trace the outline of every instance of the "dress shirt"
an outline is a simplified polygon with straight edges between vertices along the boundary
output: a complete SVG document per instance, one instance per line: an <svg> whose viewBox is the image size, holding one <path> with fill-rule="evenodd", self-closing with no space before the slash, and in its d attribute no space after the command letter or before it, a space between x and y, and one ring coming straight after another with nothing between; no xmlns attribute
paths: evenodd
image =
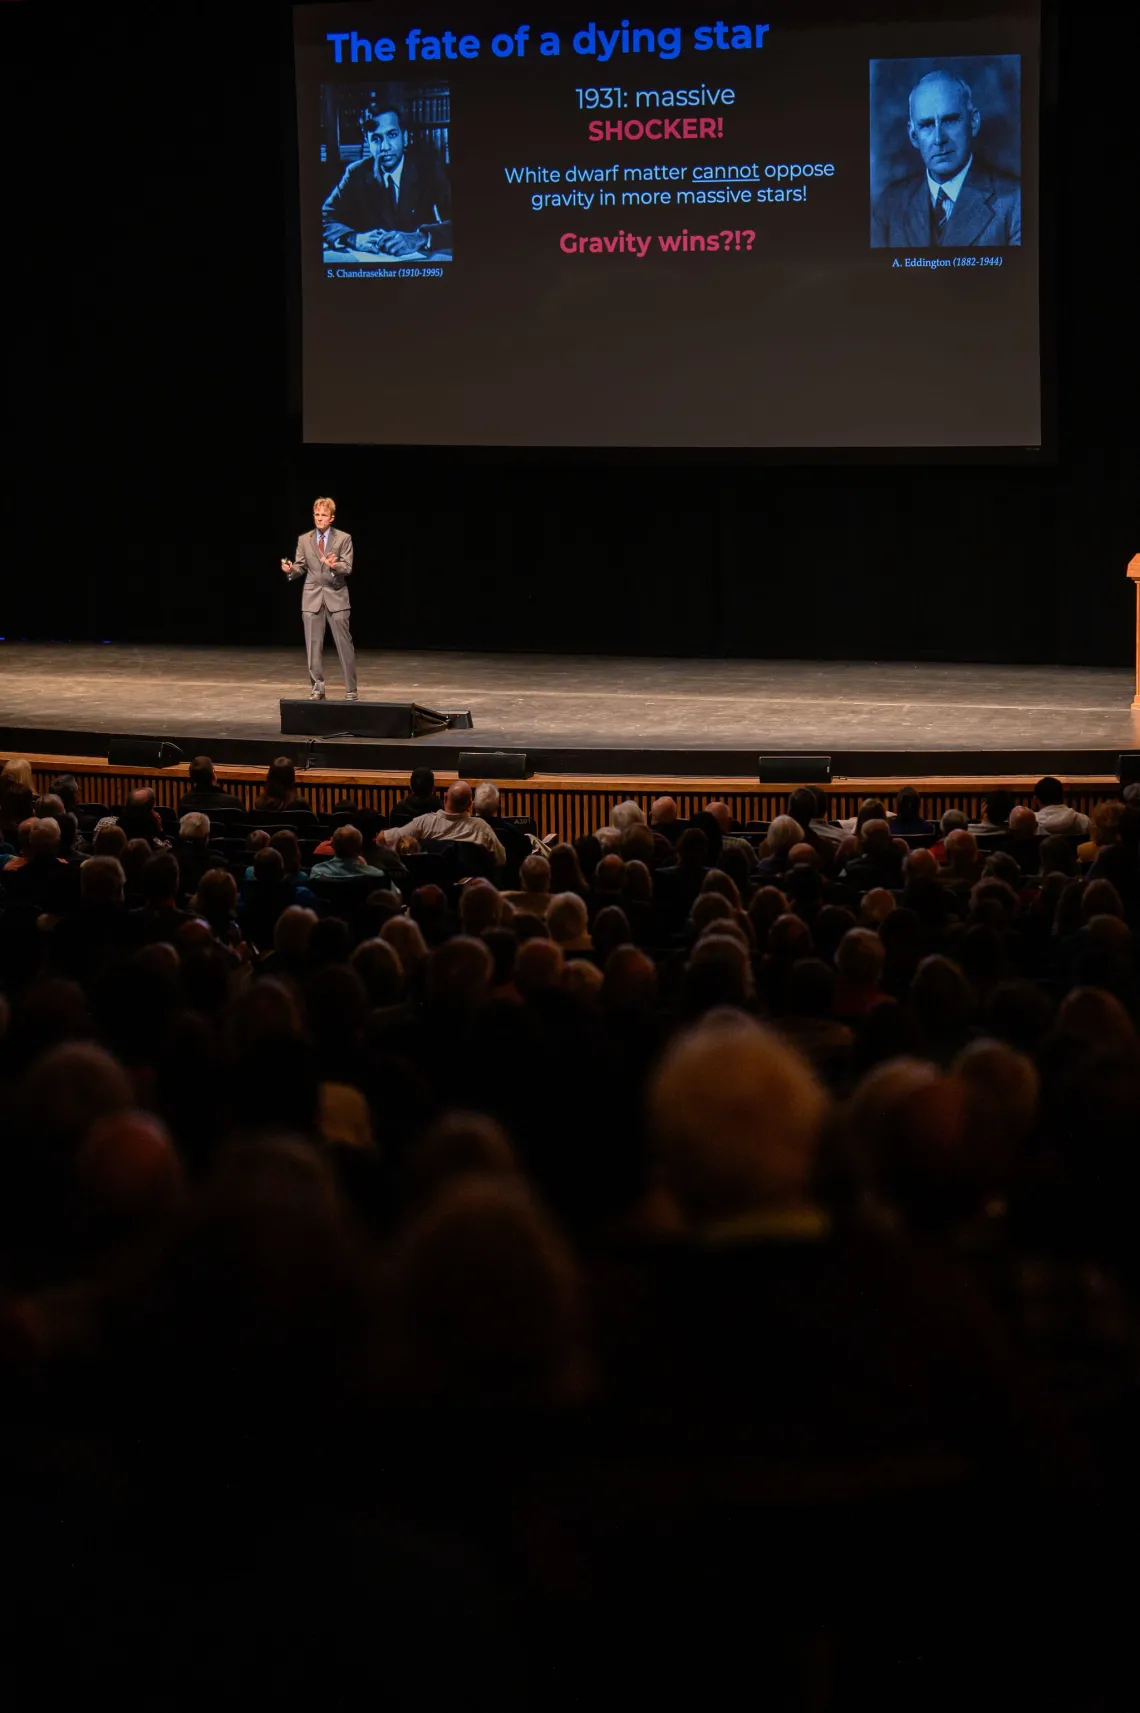
<svg viewBox="0 0 1140 1713"><path fill-rule="evenodd" d="M404 166L404 157L402 156L397 166L392 172L388 173L378 164L378 169L383 179L387 181L387 187L392 189L394 201L398 209L399 205L402 175Z"/></svg>
<svg viewBox="0 0 1140 1713"><path fill-rule="evenodd" d="M944 191L950 205L947 220L952 216L954 207L972 163L972 154L966 164L954 178L941 184L932 178L928 171L927 182L933 208L937 206L940 191Z"/></svg>

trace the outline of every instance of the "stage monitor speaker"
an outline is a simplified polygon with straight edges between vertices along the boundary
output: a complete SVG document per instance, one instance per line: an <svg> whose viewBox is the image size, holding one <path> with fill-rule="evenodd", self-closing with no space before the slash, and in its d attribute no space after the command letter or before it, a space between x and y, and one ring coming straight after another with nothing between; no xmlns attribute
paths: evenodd
<svg viewBox="0 0 1140 1713"><path fill-rule="evenodd" d="M457 766L459 777L466 779L473 778L481 780L512 779L527 779L533 777L534 769L524 751L465 751L460 753Z"/></svg>
<svg viewBox="0 0 1140 1713"><path fill-rule="evenodd" d="M831 782L831 757L819 755L789 755L759 756L759 782L763 784L796 784L817 783L826 784Z"/></svg>
<svg viewBox="0 0 1140 1713"><path fill-rule="evenodd" d="M1117 776L1122 789L1134 783L1140 782L1140 752L1123 752L1118 755L1117 764Z"/></svg>
<svg viewBox="0 0 1140 1713"><path fill-rule="evenodd" d="M392 739L407 739L441 732L448 729L472 729L470 711L447 713L429 709L414 702L346 702L340 699L320 701L306 699L280 701L281 731L285 735L366 737Z"/></svg>
<svg viewBox="0 0 1140 1713"><path fill-rule="evenodd" d="M184 760L183 751L173 742L156 739L124 737L114 737L109 740L107 758L109 765L148 768L163 768L177 765Z"/></svg>

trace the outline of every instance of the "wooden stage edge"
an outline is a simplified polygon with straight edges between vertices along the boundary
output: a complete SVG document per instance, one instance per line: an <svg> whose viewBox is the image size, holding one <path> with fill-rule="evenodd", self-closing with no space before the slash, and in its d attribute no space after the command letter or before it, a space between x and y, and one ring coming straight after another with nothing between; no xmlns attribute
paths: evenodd
<svg viewBox="0 0 1140 1713"><path fill-rule="evenodd" d="M532 815L541 833L573 839L606 823L613 805L631 797L647 811L653 799L664 794L676 798L679 814L686 819L714 798L726 801L739 821L765 820L785 811L794 785L761 785L754 776L672 775L632 773L614 775L540 775L524 780L498 781L505 815ZM890 807L901 786L914 785L927 815L935 818L950 807L960 807L976 819L987 791L1000 786L1027 801L1038 776L995 772L968 775L932 774L918 780L906 776L834 777L826 790L834 817L852 816L866 797L882 797ZM153 786L158 802L174 808L187 786L187 764L159 769L117 767L95 757L23 752L32 765L37 790L45 791L54 775L68 771L77 777L83 798L115 807L137 786ZM301 791L319 813L328 814L343 795L385 814L407 792L409 771L314 769L297 771ZM1086 813L1097 801L1119 793L1117 777L1110 773L1077 775L1059 774L1071 804ZM218 782L251 810L266 775L263 768L218 763ZM437 784L445 788L457 775L442 768L436 772ZM0 761L16 752L0 750Z"/></svg>

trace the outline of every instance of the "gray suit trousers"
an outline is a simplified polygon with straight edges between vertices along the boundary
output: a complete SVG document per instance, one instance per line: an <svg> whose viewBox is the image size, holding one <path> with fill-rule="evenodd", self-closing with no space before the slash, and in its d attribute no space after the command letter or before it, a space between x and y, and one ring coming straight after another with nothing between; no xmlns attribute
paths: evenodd
<svg viewBox="0 0 1140 1713"><path fill-rule="evenodd" d="M328 611L323 608L315 613L305 611L303 615L310 677L314 688L324 691L324 647L327 622L330 626L344 676L346 694L356 693L357 683L354 646L350 634L350 611Z"/></svg>

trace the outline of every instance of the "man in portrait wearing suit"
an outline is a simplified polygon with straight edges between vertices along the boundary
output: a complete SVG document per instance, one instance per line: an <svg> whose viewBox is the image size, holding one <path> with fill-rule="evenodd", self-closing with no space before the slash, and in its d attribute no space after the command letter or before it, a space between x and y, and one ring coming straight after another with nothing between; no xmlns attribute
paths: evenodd
<svg viewBox="0 0 1140 1713"><path fill-rule="evenodd" d="M353 249L396 257L451 248L450 191L443 174L437 170L428 149L420 156L408 152L408 133L401 113L390 108L365 122L365 157L350 165L322 207L323 234L326 247Z"/></svg>
<svg viewBox="0 0 1140 1713"><path fill-rule="evenodd" d="M888 185L875 202L872 217L872 247L936 247L955 249L984 246L1012 246L1021 245L1021 193L1019 180L987 164L973 147L982 122L968 83L944 71L930 72L910 92L908 134L923 163L924 171Z"/></svg>
<svg viewBox="0 0 1140 1713"><path fill-rule="evenodd" d="M333 527L335 501L323 496L313 503L314 530L299 537L295 560L281 559L281 568L291 582L304 576L302 606L313 701L325 699L323 661L326 621L330 625L345 679L345 700L358 701L354 648L349 626L350 602L346 580L353 568L353 543L350 535Z"/></svg>

